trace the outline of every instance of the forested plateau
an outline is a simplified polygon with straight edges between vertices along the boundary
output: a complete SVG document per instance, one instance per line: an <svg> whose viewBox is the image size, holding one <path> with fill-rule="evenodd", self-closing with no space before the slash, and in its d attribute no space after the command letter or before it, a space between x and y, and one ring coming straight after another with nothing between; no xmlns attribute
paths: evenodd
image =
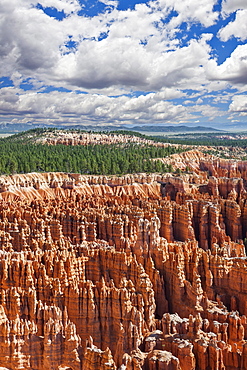
<svg viewBox="0 0 247 370"><path fill-rule="evenodd" d="M184 147L174 144L156 142L147 138L143 135L113 134L86 133L79 131L72 131L41 129L35 129L0 140L0 174L26 173L33 172L71 172L85 174L101 174L105 175L116 174L120 175L123 174L141 172L167 172L172 169L159 161L152 161L153 158L164 157L174 153L183 151Z"/></svg>

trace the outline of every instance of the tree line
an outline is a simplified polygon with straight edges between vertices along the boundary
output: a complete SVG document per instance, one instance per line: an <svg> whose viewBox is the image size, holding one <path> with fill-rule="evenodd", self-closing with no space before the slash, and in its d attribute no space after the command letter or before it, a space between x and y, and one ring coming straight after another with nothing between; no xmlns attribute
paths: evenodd
<svg viewBox="0 0 247 370"><path fill-rule="evenodd" d="M85 174L106 175L116 174L119 175L130 173L143 172L172 172L171 166L164 164L160 161L155 161L151 159L164 157L184 150L170 146L164 148L148 145L143 146L132 143L126 144L74 146L37 144L17 140L9 138L0 140L0 174L26 173L33 172L69 172Z"/></svg>

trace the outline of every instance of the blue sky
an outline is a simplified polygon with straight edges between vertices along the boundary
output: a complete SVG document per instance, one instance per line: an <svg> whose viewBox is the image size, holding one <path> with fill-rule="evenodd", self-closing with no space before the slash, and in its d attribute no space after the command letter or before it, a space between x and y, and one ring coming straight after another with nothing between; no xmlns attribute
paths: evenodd
<svg viewBox="0 0 247 370"><path fill-rule="evenodd" d="M0 11L0 123L33 123L65 125L102 125L185 124L191 126L201 125L232 130L247 130L247 97L246 93L247 77L247 0L197 0L196 5L194 0L158 0L154 1L114 0L41 0L37 2L33 0L1 0Z"/></svg>

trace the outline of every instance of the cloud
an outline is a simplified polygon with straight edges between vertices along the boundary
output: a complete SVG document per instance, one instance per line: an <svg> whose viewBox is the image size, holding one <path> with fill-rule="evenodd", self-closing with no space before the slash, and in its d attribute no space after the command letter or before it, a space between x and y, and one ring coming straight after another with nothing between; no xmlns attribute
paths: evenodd
<svg viewBox="0 0 247 370"><path fill-rule="evenodd" d="M231 37L235 37L243 41L247 39L247 21L246 23L247 15L247 6L246 9L237 11L235 20L229 23L219 31L218 36L222 41L226 41L230 39Z"/></svg>
<svg viewBox="0 0 247 370"><path fill-rule="evenodd" d="M115 10L93 17L84 17L73 14L61 21L48 16L40 9L28 6L27 0L20 6L16 6L16 0L11 0L12 8L8 5L2 7L5 14L0 26L0 37L1 53L4 57L0 63L0 70L4 75L7 66L9 75L14 70L24 77L32 77L51 85L85 89L103 89L115 86L146 90L159 90L164 87L184 85L188 80L193 84L200 83L203 75L202 66L207 62L209 50L206 36L199 40L191 40L187 46L181 47L179 39L174 38L173 32L163 22L164 12L168 14L172 6L183 14L180 21L192 17L192 2L188 0L186 9L175 1L169 0L167 6L154 12L152 7L145 4L137 4L134 10L121 11ZM202 10L194 18L202 21L202 14L207 14L214 4L212 0L206 2L201 0ZM77 8L77 2L54 0L51 4L55 5L61 9L70 5L72 10ZM43 6L48 4L43 0ZM68 46L72 41L73 47Z"/></svg>
<svg viewBox="0 0 247 370"><path fill-rule="evenodd" d="M160 0L137 4L133 9L121 10L117 8L118 2L114 0L100 0L101 6L105 4L104 10L93 16L84 16L81 1L77 0L2 0L0 4L0 75L12 79L14 87L1 89L0 113L23 119L24 114L31 119L37 119L77 122L137 122L175 122L192 120L197 113L212 118L221 112L214 107L210 109L202 95L214 91L220 91L230 86L238 89L238 94L246 90L247 76L246 56L247 52L246 45L239 45L220 67L212 57L211 40L213 34L200 32L219 21L219 13L213 10L217 0L198 0L195 7L195 0ZM226 41L233 36L244 41L247 36L246 19L247 6L244 1L225 0L222 5L222 11L225 15L237 10L236 20L229 23L219 31L218 36L221 41ZM50 7L66 14L60 20L47 14L45 7ZM43 93L47 85L55 89L64 88L72 91ZM26 80L33 85L33 90L24 92L20 88ZM78 90L89 94L76 94ZM194 29L200 30L199 34L194 33ZM180 99L173 104L171 99ZM196 105L191 99L198 99Z"/></svg>
<svg viewBox="0 0 247 370"><path fill-rule="evenodd" d="M0 19L0 52L1 56L0 65L0 71L1 75L12 74L14 70L22 74L32 75L41 69L49 70L54 64L59 56L59 47L63 42L65 34L58 20L48 17L44 14L42 10L25 6L17 6L13 0L6 7L2 6L2 16Z"/></svg>
<svg viewBox="0 0 247 370"><path fill-rule="evenodd" d="M230 82L233 86L237 87L239 85L246 85L247 81L247 44L244 45L240 45L234 50L229 58L227 58L225 62L218 66L216 61L212 60L208 63L207 70L207 74L209 79L216 80L221 80Z"/></svg>
<svg viewBox="0 0 247 370"><path fill-rule="evenodd" d="M101 124L122 123L129 123L135 121L139 123L149 122L150 120L154 123L176 122L177 119L189 120L193 118L188 110L180 104L175 105L171 102L164 100L164 97L169 98L181 96L180 92L172 91L166 91L158 93L151 93L137 97L126 96L110 97L104 95L92 94L77 94L73 92L69 93L54 91L50 93L45 93L29 92L23 93L20 89L12 87L7 87L0 90L1 95L0 100L0 112L2 116L9 115L13 118L20 117L20 121L25 117L30 119L34 122L42 118L44 123L49 123L51 119L54 122L58 121L68 123L68 117L70 118L69 122L84 124L90 122L96 122Z"/></svg>
<svg viewBox="0 0 247 370"><path fill-rule="evenodd" d="M227 15L231 13L236 11L237 10L243 9L247 9L247 4L245 0L223 0L222 3L222 13L223 15Z"/></svg>
<svg viewBox="0 0 247 370"><path fill-rule="evenodd" d="M36 2L36 4L33 2L34 5L40 4L44 7L48 7L56 9L59 11L63 11L67 14L69 14L73 12L77 12L82 8L77 0L40 0Z"/></svg>
<svg viewBox="0 0 247 370"><path fill-rule="evenodd" d="M208 120L211 121L217 117L223 116L226 113L215 107L208 104L201 105L195 104L190 108L190 112L193 113L198 113L200 116L207 117Z"/></svg>
<svg viewBox="0 0 247 370"><path fill-rule="evenodd" d="M157 2L160 6L164 8L168 7L172 9L178 13L177 17L174 17L171 22L171 26L175 27L179 25L183 22L192 22L201 23L203 26L208 27L214 24L218 17L218 12L214 11L214 7L217 3L217 0L197 0L196 5L194 0L186 0L182 1L172 0L161 0Z"/></svg>
<svg viewBox="0 0 247 370"><path fill-rule="evenodd" d="M247 113L247 95L235 95L232 100L232 102L229 107L229 110L230 112Z"/></svg>
<svg viewBox="0 0 247 370"><path fill-rule="evenodd" d="M205 120L211 121L218 117L223 117L227 113L214 106L207 104L202 104L201 98L195 102L187 100L183 101L188 96L175 89L166 89L160 92L147 94L138 96L126 96L110 97L105 95L95 94L77 94L73 92L68 93L55 91L48 93L24 92L20 89L13 87L7 87L0 90L0 113L2 117L1 121L6 122L6 117L8 117L7 122L14 123L22 123L29 122L45 124L84 125L88 125L135 124L143 124L152 122L153 125L160 124L186 122L192 122L201 117ZM180 100L176 105L172 101L175 98Z"/></svg>
<svg viewBox="0 0 247 370"><path fill-rule="evenodd" d="M61 56L54 68L52 75L59 81L66 81L68 86L89 89L96 88L100 89L112 86L120 86L148 91L159 90L164 87L179 86L184 86L189 83L191 87L195 86L199 87L204 77L204 73L202 65L206 64L209 58L208 53L209 48L204 39L198 40L192 40L188 46L165 52L157 51L144 46L132 37L115 37L111 36L99 42L88 40L82 41L76 52Z"/></svg>
<svg viewBox="0 0 247 370"><path fill-rule="evenodd" d="M99 0L100 2L108 6L110 6L117 7L118 3L118 1L112 0Z"/></svg>

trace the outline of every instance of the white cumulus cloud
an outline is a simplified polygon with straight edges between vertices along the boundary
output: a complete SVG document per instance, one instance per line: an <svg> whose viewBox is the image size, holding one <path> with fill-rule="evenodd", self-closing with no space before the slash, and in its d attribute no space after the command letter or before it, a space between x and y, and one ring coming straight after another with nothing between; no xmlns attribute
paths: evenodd
<svg viewBox="0 0 247 370"><path fill-rule="evenodd" d="M233 86L237 87L238 85L242 85L246 86L247 82L247 44L243 45L239 45L232 53L230 57L225 60L225 62L218 66L215 60L211 60L207 68L208 78L215 80L221 80L230 82Z"/></svg>
<svg viewBox="0 0 247 370"><path fill-rule="evenodd" d="M194 0L185 0L181 1L175 0L159 0L157 3L164 8L170 8L177 12L178 16L173 19L171 25L176 26L184 22L198 22L207 27L213 25L216 21L218 17L218 13L214 9L214 5L216 5L218 1L216 0L196 0L196 4Z"/></svg>
<svg viewBox="0 0 247 370"><path fill-rule="evenodd" d="M238 112L247 113L247 95L235 95L232 100L232 102L229 107L230 112Z"/></svg>
<svg viewBox="0 0 247 370"><path fill-rule="evenodd" d="M201 83L203 75L202 67L208 60L209 49L206 36L198 40L194 39L186 46L180 47L180 40L176 38L168 25L164 25L162 21L164 14L168 14L172 7L182 14L181 22L193 16L200 21L204 20L202 14L212 13L213 0L207 1L201 0L200 15L192 11L192 1L186 0L187 7L171 0L164 6L154 11L151 5L143 4L136 5L134 10L118 11L117 9L92 17L79 16L75 13L60 21L48 16L40 9L33 7L26 1L21 2L21 6L16 6L16 0L10 0L10 5L6 3L2 10L5 16L0 19L0 49L3 57L0 63L0 71L3 75L7 69L10 76L15 70L24 77L35 78L49 84L73 88L92 89L104 89L113 86L120 86L133 89L152 90L159 90L164 87L184 85L188 79L192 85ZM51 4L60 9L70 4L72 10L77 8L77 1L70 1L54 0ZM46 0L41 5L47 5ZM210 23L215 19L215 14Z"/></svg>
<svg viewBox="0 0 247 370"><path fill-rule="evenodd" d="M236 11L237 10L243 9L247 9L247 2L244 0L223 0L222 3L222 11L223 15L227 15L231 13Z"/></svg>
<svg viewBox="0 0 247 370"><path fill-rule="evenodd" d="M174 90L169 90L157 93L150 93L146 95L141 95L137 97L126 96L112 97L96 94L81 94L61 92L54 91L49 93L23 92L20 89L12 87L8 87L0 89L0 112L3 117L9 115L16 123L16 120L21 121L23 115L34 122L40 119L45 123L60 121L60 122L85 124L91 122L96 122L96 124L111 124L112 122L126 124L134 121L140 123L147 123L151 121L154 123L177 122L178 118L187 121L193 118L193 111L190 112L187 108L180 104L175 105L171 102L163 99L168 98L180 97L182 95Z"/></svg>
<svg viewBox="0 0 247 370"><path fill-rule="evenodd" d="M12 119L23 116L55 120L75 122L94 120L107 123L114 122L148 121L159 122L186 121L193 119L195 112L189 103L192 95L183 91L193 90L193 99L197 98L196 114L214 117L218 112L215 107L210 109L203 98L203 94L223 89L229 86L238 89L238 94L246 89L247 77L247 45L239 45L220 66L212 56L211 39L214 34L206 33L193 34L191 30L194 24L200 29L214 25L219 19L219 13L213 9L219 3L215 0L184 0L157 0L135 5L133 9L119 10L117 0L101 0L105 10L93 16L83 15L82 1L76 0L0 0L0 75L11 79L15 87L1 88L0 110L4 116L12 113ZM225 0L222 4L222 15L227 15L236 10L236 19L220 30L217 36L222 41L226 41L233 36L243 41L247 39L247 28L245 20L247 16L247 5L245 0ZM49 7L66 14L59 20L43 11L42 7ZM63 92L37 93L44 91L46 86L69 89L75 92ZM25 80L34 85L33 90L25 92L19 88ZM173 104L169 99L181 99ZM77 90L89 94L76 94ZM182 106L183 97L187 99ZM136 91L140 96L134 97Z"/></svg>
<svg viewBox="0 0 247 370"><path fill-rule="evenodd" d="M237 11L235 20L229 23L219 31L218 35L222 41L226 41L230 39L231 37L235 37L238 38L243 41L247 39L247 6L246 9Z"/></svg>

